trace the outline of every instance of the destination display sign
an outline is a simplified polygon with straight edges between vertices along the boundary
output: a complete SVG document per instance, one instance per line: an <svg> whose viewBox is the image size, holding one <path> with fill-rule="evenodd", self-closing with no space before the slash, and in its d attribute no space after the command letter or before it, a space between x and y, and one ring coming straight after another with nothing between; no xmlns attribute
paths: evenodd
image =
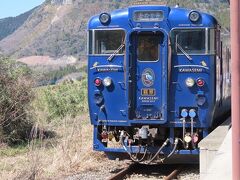
<svg viewBox="0 0 240 180"><path fill-rule="evenodd" d="M134 16L133 17L134 21L139 22L150 22L161 21L165 18L164 17L163 11L159 11L159 10L157 11L138 11L134 12Z"/></svg>

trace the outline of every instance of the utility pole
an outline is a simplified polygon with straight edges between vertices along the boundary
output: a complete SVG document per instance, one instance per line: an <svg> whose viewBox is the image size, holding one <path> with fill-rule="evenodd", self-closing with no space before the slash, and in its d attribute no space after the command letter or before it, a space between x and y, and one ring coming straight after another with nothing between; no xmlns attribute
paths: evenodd
<svg viewBox="0 0 240 180"><path fill-rule="evenodd" d="M232 66L231 64L232 72L232 83L231 88L232 104L231 109L232 107L232 115L231 113L232 121L232 176L233 180L239 180L240 176L240 104L240 51L240 4L239 0L230 0L230 4L231 32L231 60Z"/></svg>

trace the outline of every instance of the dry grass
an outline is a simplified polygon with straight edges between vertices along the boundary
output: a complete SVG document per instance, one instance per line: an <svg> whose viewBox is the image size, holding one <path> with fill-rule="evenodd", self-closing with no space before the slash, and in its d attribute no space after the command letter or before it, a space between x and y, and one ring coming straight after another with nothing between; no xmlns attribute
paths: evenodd
<svg viewBox="0 0 240 180"><path fill-rule="evenodd" d="M102 153L92 152L92 127L89 122L87 115L81 115L83 116L72 119L67 117L57 124L52 124L48 125L48 129L54 129L58 136L52 139L47 139L43 140L41 134L33 130L32 133L34 140L29 143L27 152L23 153L13 156L2 156L0 160L0 179L35 179L62 178L69 175L78 174L82 172L87 170L96 169L99 163L105 157ZM41 129L40 125L36 125L36 129Z"/></svg>

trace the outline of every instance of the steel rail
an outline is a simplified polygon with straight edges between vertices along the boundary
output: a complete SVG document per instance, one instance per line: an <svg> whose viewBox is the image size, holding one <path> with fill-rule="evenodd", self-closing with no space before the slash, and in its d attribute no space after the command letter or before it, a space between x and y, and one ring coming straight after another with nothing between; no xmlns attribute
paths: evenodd
<svg viewBox="0 0 240 180"><path fill-rule="evenodd" d="M182 167L178 167L178 168L173 170L169 175L164 177L163 179L166 180L171 180L177 177L181 171Z"/></svg>
<svg viewBox="0 0 240 180"><path fill-rule="evenodd" d="M129 175L133 174L133 172L137 171L135 170L139 171L139 168L141 171L141 166L137 166L140 164L136 163L133 163L131 164L125 168L123 169L119 172L115 174L109 178L107 179L110 180L122 180L126 178L128 174ZM171 169L173 169L169 175L163 177L164 180L171 180L177 177L180 173L183 167L181 166L177 167L177 168L175 167L174 169L169 167Z"/></svg>
<svg viewBox="0 0 240 180"><path fill-rule="evenodd" d="M137 163L133 163L131 164L116 174L115 174L107 180L122 180L127 176L125 175L131 174L131 173L135 167L136 167Z"/></svg>

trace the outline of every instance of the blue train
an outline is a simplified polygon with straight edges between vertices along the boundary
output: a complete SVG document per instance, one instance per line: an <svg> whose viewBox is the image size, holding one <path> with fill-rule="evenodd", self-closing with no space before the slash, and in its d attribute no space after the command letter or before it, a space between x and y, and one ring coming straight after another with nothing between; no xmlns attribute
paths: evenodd
<svg viewBox="0 0 240 180"><path fill-rule="evenodd" d="M162 5L135 5L108 13L103 13L90 19L88 25L88 98L90 117L94 130L93 149L99 151L103 151L112 158L130 158L136 162L149 163L168 162L169 158L180 158L184 156L197 157L199 153L198 144L203 138L207 136L216 125L220 123L219 118L230 111L230 83L229 60L222 57L221 27L213 16L193 10L189 10L177 7L173 8Z"/></svg>

